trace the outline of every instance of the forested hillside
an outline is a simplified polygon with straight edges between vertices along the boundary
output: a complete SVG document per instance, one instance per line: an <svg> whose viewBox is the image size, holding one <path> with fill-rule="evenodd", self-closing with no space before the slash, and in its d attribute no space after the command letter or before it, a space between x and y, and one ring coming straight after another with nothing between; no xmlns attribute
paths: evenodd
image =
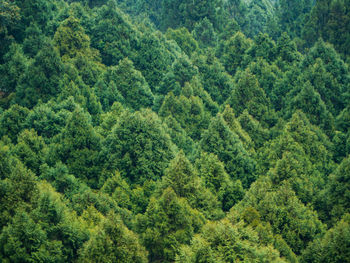
<svg viewBox="0 0 350 263"><path fill-rule="evenodd" d="M67 263L146 263L210 263L241 262L344 263L350 260L350 0L24 0L0 0L0 263Z"/></svg>

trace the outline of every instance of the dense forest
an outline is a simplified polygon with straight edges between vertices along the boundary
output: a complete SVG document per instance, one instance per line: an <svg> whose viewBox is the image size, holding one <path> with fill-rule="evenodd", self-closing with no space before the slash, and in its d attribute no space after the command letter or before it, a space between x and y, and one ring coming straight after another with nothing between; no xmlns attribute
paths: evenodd
<svg viewBox="0 0 350 263"><path fill-rule="evenodd" d="M0 263L67 263L142 263L146 262L209 263L240 262L344 263L350 260L350 0L0 0Z"/></svg>

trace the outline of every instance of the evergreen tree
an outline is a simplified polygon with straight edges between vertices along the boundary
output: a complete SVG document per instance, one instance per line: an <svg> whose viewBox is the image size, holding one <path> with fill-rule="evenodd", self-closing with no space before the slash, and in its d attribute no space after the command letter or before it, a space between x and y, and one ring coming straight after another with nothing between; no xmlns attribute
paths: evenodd
<svg viewBox="0 0 350 263"><path fill-rule="evenodd" d="M246 38L244 34L240 32L237 32L236 34L229 39L225 41L223 53L222 58L223 64L225 67L227 72L233 76L240 67L241 67L244 57L245 54L252 44L252 41Z"/></svg>
<svg viewBox="0 0 350 263"><path fill-rule="evenodd" d="M116 6L116 2L113 0L109 0L106 5L104 5L97 10L97 16L94 24L91 30L91 45L100 51L103 63L108 66L113 65L117 65L119 61L125 57L132 55L132 51L136 48L138 41L138 36L139 34L136 30L130 23L125 16Z"/></svg>
<svg viewBox="0 0 350 263"><path fill-rule="evenodd" d="M248 188L255 179L255 162L244 148L238 136L230 130L220 114L211 120L208 130L205 131L200 142L200 149L209 153L215 154L224 164L227 172L231 178L240 180L245 188Z"/></svg>
<svg viewBox="0 0 350 263"><path fill-rule="evenodd" d="M115 78L115 82L118 90L121 94L125 100L125 104L133 109L137 110L143 107L151 107L153 103L153 95L146 81L140 72L135 69L132 62L126 58L120 61L119 65L115 68L115 72L113 72Z"/></svg>
<svg viewBox="0 0 350 263"><path fill-rule="evenodd" d="M290 116L298 109L303 111L307 116L312 124L320 126L327 134L327 135L332 136L334 132L334 119L331 113L327 109L325 104L322 100L319 93L313 87L310 82L306 82L302 88L297 87L289 94L297 94L292 98L290 98L289 102L286 109L286 116Z"/></svg>
<svg viewBox="0 0 350 263"><path fill-rule="evenodd" d="M264 91L259 85L259 83L255 75L251 74L251 73L248 69L239 75L239 79L237 85L233 90L230 96L226 102L228 104L234 109L237 115L240 115L246 108L248 112L251 115L263 124L272 124L274 117L274 113L271 108L270 102L266 95Z"/></svg>
<svg viewBox="0 0 350 263"><path fill-rule="evenodd" d="M301 262L318 262L322 263L327 262L347 262L350 258L349 250L350 246L349 231L349 219L350 221L349 214L345 214L341 220L332 228L328 230L322 238L317 238L314 242L310 244L303 254Z"/></svg>
<svg viewBox="0 0 350 263"><path fill-rule="evenodd" d="M169 136L166 132L166 128L161 123L157 116L149 110L139 112L131 113L127 111L122 114L118 122L104 141L101 155L106 163L106 169L113 171L117 169L121 172L122 176L128 178L128 182L138 183L142 183L148 180L158 180L163 174L163 172L168 163L174 156L174 152L173 145Z"/></svg>
<svg viewBox="0 0 350 263"><path fill-rule="evenodd" d="M15 104L5 111L0 115L0 137L7 136L14 142L15 142L17 137L22 130L24 129L25 121L30 111L26 108Z"/></svg>
<svg viewBox="0 0 350 263"><path fill-rule="evenodd" d="M99 176L99 170L98 157L100 149L100 137L96 133L87 114L80 108L77 108L68 120L65 128L59 138L59 145L54 149L59 159L66 163L71 173L87 182L92 187L97 187L100 179Z"/></svg>
<svg viewBox="0 0 350 263"><path fill-rule="evenodd" d="M175 29L169 28L166 33L166 37L170 40L174 40L185 54L190 57L192 53L196 51L198 49L198 45L197 41L196 41L188 30L188 29L183 27L181 28Z"/></svg>
<svg viewBox="0 0 350 263"><path fill-rule="evenodd" d="M33 62L28 67L22 78L20 79L16 94L16 103L30 107L34 107L39 100L46 102L53 96L57 96L60 91L60 79L62 78L64 71L64 65L60 58L57 50L53 47L51 43L46 43L46 44L35 57ZM34 79L33 76L37 76Z"/></svg>
<svg viewBox="0 0 350 263"><path fill-rule="evenodd" d="M225 69L220 62L215 56L212 51L209 50L207 55L197 54L193 57L193 61L194 65L198 67L200 77L203 87L209 94L213 100L219 104L222 104L225 100L230 94L233 88L233 81L229 74L226 73Z"/></svg>
<svg viewBox="0 0 350 263"><path fill-rule="evenodd" d="M93 234L82 250L79 260L81 262L87 263L92 262L108 262L129 263L133 262L138 263L144 263L148 262L147 257L147 252L143 246L139 242L138 236L127 228L119 217L112 213L107 216L107 218L103 219L97 229Z"/></svg>
<svg viewBox="0 0 350 263"><path fill-rule="evenodd" d="M281 258L279 252L270 245L261 244L263 238L255 231L250 227L244 226L242 221L237 223L231 223L228 219L224 219L218 222L208 222L203 228L200 234L194 237L190 246L182 246L176 257L176 262L184 262L188 263L193 262L208 262L212 263L217 262L232 262L236 261L257 262L265 262L266 260L269 262L288 262Z"/></svg>
<svg viewBox="0 0 350 263"><path fill-rule="evenodd" d="M54 37L54 41L57 48L63 60L68 60L66 59L72 58L76 56L80 53L85 55L83 56L89 56L91 52L89 49L90 43L90 39L85 33L79 22L79 20L71 16L63 21L57 30Z"/></svg>
<svg viewBox="0 0 350 263"><path fill-rule="evenodd" d="M228 211L233 205L243 198L244 194L243 188L240 180L232 181L229 177L225 170L223 163L219 161L218 157L215 155L202 152L200 158L196 160L196 167L198 170L199 175L205 183L205 186L216 196L217 196L219 201L221 201L223 211Z"/></svg>
<svg viewBox="0 0 350 263"><path fill-rule="evenodd" d="M219 207L219 203L216 198L205 186L203 182L199 176L198 178L198 173L196 170L187 159L181 151L170 163L167 169L166 169L164 177L162 179L162 188L170 187L176 192L177 196L185 198L192 207L197 209L201 212L209 219L217 219L223 216L223 214Z"/></svg>
<svg viewBox="0 0 350 263"><path fill-rule="evenodd" d="M193 140L200 140L201 134L208 126L210 118L210 114L206 110L201 99L198 97L193 95L188 97L183 96L183 95L175 97L171 91L165 98L161 107L159 111L159 116L164 117L172 116L179 122L181 126L186 132Z"/></svg>
<svg viewBox="0 0 350 263"><path fill-rule="evenodd" d="M173 189L167 187L158 199L152 198L148 206L145 214L138 217L139 232L141 232L141 237L145 246L149 252L149 261L154 262L158 261L165 262L173 262L175 259L175 254L182 244L189 244L193 236L205 222L204 217L198 211L191 208L185 199L177 196Z"/></svg>
<svg viewBox="0 0 350 263"><path fill-rule="evenodd" d="M349 200L349 176L350 160L348 156L341 162L334 172L330 175L329 180L329 185L327 191L328 201L329 205L328 206L329 212L333 222L336 220L340 220L344 214L349 212L348 204Z"/></svg>
<svg viewBox="0 0 350 263"><path fill-rule="evenodd" d="M317 218L317 214L308 207L302 204L288 184L284 184L278 188L274 189L270 180L264 177L260 177L251 187L241 202L230 213L242 213L242 208L252 207L257 210L261 217L261 220L270 223L272 230L275 234L280 234L296 255L300 255L301 253L313 239L321 236L325 232L325 228L321 221Z"/></svg>
<svg viewBox="0 0 350 263"><path fill-rule="evenodd" d="M204 19L197 23L196 24L193 30L193 34L195 38L200 44L202 47L206 47L210 46L215 47L217 42L217 35L213 27L213 24L205 17Z"/></svg>
<svg viewBox="0 0 350 263"><path fill-rule="evenodd" d="M15 91L17 86L19 82L20 77L24 74L28 66L28 59L24 55L21 46L17 44L12 44L9 49L9 52L5 54L3 58L5 63L0 66L0 73L3 77L0 86L0 91L7 95Z"/></svg>

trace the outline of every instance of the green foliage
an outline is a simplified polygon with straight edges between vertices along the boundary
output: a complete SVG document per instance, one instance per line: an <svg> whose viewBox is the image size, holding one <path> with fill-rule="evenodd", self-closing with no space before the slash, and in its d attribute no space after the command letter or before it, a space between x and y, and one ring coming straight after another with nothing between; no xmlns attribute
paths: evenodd
<svg viewBox="0 0 350 263"><path fill-rule="evenodd" d="M0 227L2 228L10 222L15 214L17 209L27 210L31 210L31 201L34 201L37 196L38 191L36 179L32 172L16 159L10 155L9 147L2 144L0 144L1 164L0 190L1 194L0 202L1 200L0 211Z"/></svg>
<svg viewBox="0 0 350 263"><path fill-rule="evenodd" d="M16 90L16 103L33 108L39 100L46 102L53 96L57 96L60 91L60 80L64 71L64 66L59 56L58 52L51 43L46 43L46 44L35 57L20 80Z"/></svg>
<svg viewBox="0 0 350 263"><path fill-rule="evenodd" d="M245 129L243 129L240 123L240 120L244 119L245 112L237 119L233 110L229 105L226 105L222 115L229 128L235 133L239 136L239 138L242 142L242 143L246 150L247 150L253 153L254 142L251 138L248 133L249 132L252 130L248 128L246 124L249 124L249 119L248 122L243 121L245 125ZM256 134L258 130L254 130L254 134Z"/></svg>
<svg viewBox="0 0 350 263"><path fill-rule="evenodd" d="M58 138L59 145L55 146L54 150L61 161L66 163L71 173L78 177L86 180L91 186L96 187L99 180L98 175L99 166L98 163L98 157L100 149L100 138L93 128L87 115L83 112L81 108L77 108L72 114L68 120L65 128Z"/></svg>
<svg viewBox="0 0 350 263"><path fill-rule="evenodd" d="M44 141L42 137L38 136L34 130L25 130L19 134L16 145L14 148L14 152L17 157L30 169L36 174L39 174L39 169L41 165L42 165L44 161L45 151L46 146Z"/></svg>
<svg viewBox="0 0 350 263"><path fill-rule="evenodd" d="M344 216L333 228L329 229L323 237L315 240L305 251L302 256L302 262L321 262L319 263L328 262L346 262L350 260L349 255L350 238L349 227L350 219L349 214L345 214Z"/></svg>
<svg viewBox="0 0 350 263"><path fill-rule="evenodd" d="M212 153L218 156L219 160L225 164L225 169L231 178L240 180L245 188L249 187L251 183L255 180L255 162L244 148L238 136L234 132L230 130L223 118L219 113L216 117L211 120L208 130L204 133L200 142L200 149L209 153Z"/></svg>
<svg viewBox="0 0 350 263"><path fill-rule="evenodd" d="M119 217L112 213L108 217L103 220L97 228L92 234L90 240L85 244L80 256L79 261L84 263L93 262L102 262L133 263L131 262L140 263L144 263L148 262L147 257L147 252L138 240L138 236L127 228Z"/></svg>
<svg viewBox="0 0 350 263"><path fill-rule="evenodd" d="M186 132L176 120L174 117L170 116L166 117L164 121L168 128L168 132L171 138L173 143L180 149L183 150L186 155L190 155L193 154L194 148L194 141L190 138Z"/></svg>
<svg viewBox="0 0 350 263"><path fill-rule="evenodd" d="M194 27L196 22L200 21L201 19L208 18L214 25L217 29L221 26L220 22L220 16L222 12L222 2L219 0L204 0L188 1L190 0L171 1L167 0L162 3L161 16L162 14L162 23L161 28L164 29L171 27L172 28L176 28L181 26L185 26L187 28L191 31Z"/></svg>
<svg viewBox="0 0 350 263"><path fill-rule="evenodd" d="M220 162L217 156L211 153L209 154L202 151L200 158L196 160L196 167L200 176L204 182L206 187L215 195L222 204L222 209L227 212L232 206L243 198L244 194L243 188L241 183L239 180L233 181L231 180L225 170L223 162Z"/></svg>
<svg viewBox="0 0 350 263"><path fill-rule="evenodd" d="M179 46L184 53L190 57L192 53L198 49L198 44L187 29L187 28L182 27L174 30L170 28L168 29L166 33L166 37L170 40L174 40Z"/></svg>
<svg viewBox="0 0 350 263"><path fill-rule="evenodd" d="M328 135L332 136L334 129L334 119L331 113L327 109L325 104L322 100L319 94L313 87L310 82L306 82L301 88L298 87L294 90L290 92L296 94L289 102L286 108L287 116L289 116L297 110L301 110L305 113L312 124L320 126Z"/></svg>
<svg viewBox="0 0 350 263"><path fill-rule="evenodd" d="M315 1L309 0L296 1L290 0L282 0L278 2L277 13L278 21L280 28L284 31L289 32L293 37L301 35L302 26L306 16L311 10L311 9Z"/></svg>
<svg viewBox="0 0 350 263"><path fill-rule="evenodd" d="M287 262L279 257L279 252L270 245L268 246L262 246L259 241L259 236L252 228L243 226L243 221L233 225L229 220L225 219L218 222L208 222L203 228L200 234L194 237L190 246L182 246L176 257L176 262L233 262L237 261L248 262L275 262Z"/></svg>
<svg viewBox="0 0 350 263"><path fill-rule="evenodd" d="M45 36L38 26L34 23L29 26L25 31L25 38L23 42L23 50L25 54L32 58L42 49L46 41Z"/></svg>
<svg viewBox="0 0 350 263"><path fill-rule="evenodd" d="M347 204L349 203L349 189L350 177L349 179L350 171L350 161L349 156L342 161L336 169L333 174L330 175L329 179L329 183L327 193L328 198L327 203L329 203L328 207L330 210L330 215L333 219L333 221L342 219L341 218L344 214L349 212L349 208Z"/></svg>
<svg viewBox="0 0 350 263"><path fill-rule="evenodd" d="M181 151L170 163L168 167L165 171L165 175L162 179L162 188L166 188L171 187L179 197L184 197L189 203L192 207L197 209L205 215L209 219L217 219L223 216L223 214L219 207L219 203L213 193L206 189L204 184L202 180L198 176L198 172L191 164L184 155Z"/></svg>
<svg viewBox="0 0 350 263"><path fill-rule="evenodd" d="M10 108L2 113L0 116L0 135L1 137L6 135L7 136L14 142L15 142L18 135L24 128L24 125L27 115L28 117L29 111L27 108L15 104Z"/></svg>
<svg viewBox="0 0 350 263"><path fill-rule="evenodd" d="M266 96L265 92L259 85L259 83L255 75L251 74L251 73L248 69L239 75L239 79L237 85L233 90L230 96L226 102L228 104L234 109L237 115L240 115L245 110L257 120L263 123L269 123L269 119L273 119L274 111L273 113L271 109L270 102Z"/></svg>
<svg viewBox="0 0 350 263"><path fill-rule="evenodd" d="M3 38L2 37L1 43L2 45L0 50L0 54L3 55L4 54L6 49L6 44L11 41L10 40L8 35L8 31L12 29L15 25L21 18L20 13L20 9L15 3L11 1L6 1L4 0L0 2L0 10L1 8L0 19L1 23L0 24L0 33Z"/></svg>
<svg viewBox="0 0 350 263"><path fill-rule="evenodd" d="M349 35L348 31L349 27L349 4L348 0L334 0L330 1L320 0L322 1L317 1L315 5L312 9L310 14L305 24L303 31L303 36L307 41L309 43L315 43L320 36L325 40L333 44L338 51L343 54L349 55Z"/></svg>
<svg viewBox="0 0 350 263"><path fill-rule="evenodd" d="M203 47L212 46L216 46L217 39L217 35L213 27L213 24L206 18L204 18L204 19L197 23L194 28L193 30L193 34L196 39L200 44Z"/></svg>
<svg viewBox="0 0 350 263"><path fill-rule="evenodd" d="M153 92L162 79L164 74L166 74L173 61L172 55L168 49L164 46L165 36L155 33L146 32L139 38L138 51L132 58L136 69L142 72L143 77L144 76L152 91Z"/></svg>
<svg viewBox="0 0 350 263"><path fill-rule="evenodd" d="M261 217L261 220L270 223L272 229L275 234L280 234L294 252L298 255L302 252L313 239L320 236L325 232L325 228L321 221L317 218L317 214L308 207L304 206L296 196L293 190L291 190L289 184L284 184L273 190L273 184L268 178L261 177L254 183L246 194L241 203L230 212L235 213L242 213L242 208L252 207L258 211Z"/></svg>
<svg viewBox="0 0 350 263"><path fill-rule="evenodd" d="M349 193L350 141L349 0L146 0L10 0L0 1L0 262L189 262L276 262L349 262Z"/></svg>
<svg viewBox="0 0 350 263"><path fill-rule="evenodd" d="M194 55L193 60L194 65L198 67L198 69L203 87L209 94L213 100L217 102L218 104L222 104L225 100L230 94L233 88L233 81L229 74L225 70L225 69L220 62L214 55L212 51L208 50L207 55L198 54Z"/></svg>
<svg viewBox="0 0 350 263"><path fill-rule="evenodd" d="M129 182L136 182L141 183L148 179L155 180L159 179L162 175L164 170L168 163L174 156L173 145L169 136L166 132L165 128L161 123L159 119L154 113L149 110L145 110L140 112L131 113L127 111L122 114L118 122L103 142L102 155L106 163L106 168L112 171L118 169L124 177L128 178Z"/></svg>
<svg viewBox="0 0 350 263"><path fill-rule="evenodd" d="M56 46L61 56L65 60L75 57L80 53L84 54L85 56L89 56L89 51L90 40L88 36L84 33L84 29L80 26L79 22L80 21L73 17L70 17L63 21L60 26L57 30L55 34L54 39Z"/></svg>
<svg viewBox="0 0 350 263"><path fill-rule="evenodd" d="M179 122L181 126L191 138L195 140L199 140L202 133L208 126L210 118L210 114L206 110L201 99L197 96L193 96L187 97L183 95L177 96L176 97L171 91L165 98L161 107L159 111L159 116L164 117L170 116L174 118Z"/></svg>
<svg viewBox="0 0 350 263"><path fill-rule="evenodd" d="M149 252L149 261L154 262L158 261L165 262L173 262L175 258L175 254L182 244L189 244L194 233L198 232L200 228L205 222L204 217L198 211L191 208L187 202L186 199L178 197L172 188L166 188L158 199L152 198L147 208L146 213L138 218L138 226L143 243Z"/></svg>
<svg viewBox="0 0 350 263"><path fill-rule="evenodd" d="M20 46L16 44L11 44L9 52L5 54L3 58L5 63L2 65L0 65L0 72L1 76L3 76L2 80L0 84L0 91L6 94L10 93L15 92L18 83L21 75L23 75L27 68L28 64L28 59L24 55L22 50Z"/></svg>
<svg viewBox="0 0 350 263"><path fill-rule="evenodd" d="M233 76L240 67L243 61L245 53L251 46L252 45L251 40L247 39L243 33L239 32L236 33L236 34L229 39L225 41L224 45L224 49L222 57L223 64L225 67L228 73L229 73Z"/></svg>
<svg viewBox="0 0 350 263"><path fill-rule="evenodd" d="M103 63L108 66L113 65L117 65L121 59L132 54L132 49L135 48L138 41L138 33L135 29L117 7L114 0L109 0L106 6L105 4L97 10L96 19L91 31L91 45L100 51Z"/></svg>
<svg viewBox="0 0 350 263"><path fill-rule="evenodd" d="M153 103L153 95L146 81L140 72L135 69L132 62L126 58L126 59L121 60L119 64L115 69L113 73L115 82L118 90L124 98L125 105L129 107L136 110L146 107L151 107Z"/></svg>

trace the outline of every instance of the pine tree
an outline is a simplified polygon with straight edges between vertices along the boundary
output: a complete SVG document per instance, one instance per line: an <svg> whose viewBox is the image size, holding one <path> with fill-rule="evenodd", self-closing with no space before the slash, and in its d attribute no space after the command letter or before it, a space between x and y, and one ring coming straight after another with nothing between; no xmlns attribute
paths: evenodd
<svg viewBox="0 0 350 263"><path fill-rule="evenodd" d="M236 72L242 65L243 60L245 54L252 44L251 40L246 38L244 34L240 32L237 32L236 34L229 39L225 41L223 54L222 57L223 64L225 67L227 72L233 76Z"/></svg>
<svg viewBox="0 0 350 263"><path fill-rule="evenodd" d="M84 247L81 251L79 261L85 263L100 262L133 263L131 262L140 263L144 263L148 262L147 257L147 252L143 246L140 243L137 235L128 229L117 215L112 213L107 216L108 217L103 219L97 229L92 235L89 241L85 243Z"/></svg>
<svg viewBox="0 0 350 263"><path fill-rule="evenodd" d="M244 148L238 136L230 130L220 114L211 120L208 130L205 131L200 142L200 149L206 152L215 154L224 164L226 170L232 179L239 179L245 188L248 188L251 183L255 180L255 162Z"/></svg>
<svg viewBox="0 0 350 263"><path fill-rule="evenodd" d="M197 209L205 215L209 219L216 219L221 218L223 214L219 206L219 203L216 197L205 187L204 183L198 175L197 171L187 159L181 151L170 163L167 169L166 169L164 177L162 179L162 188L171 187L179 197L187 198L186 199L191 206L191 207Z"/></svg>
<svg viewBox="0 0 350 263"><path fill-rule="evenodd" d="M39 100L46 102L52 97L58 95L60 91L60 79L62 78L64 71L64 65L61 60L57 50L53 46L51 43L46 43L45 45L35 57L33 62L28 67L22 78L20 80L16 90L16 96L15 101L20 104L33 108ZM37 76L34 79L33 76Z"/></svg>
<svg viewBox="0 0 350 263"><path fill-rule="evenodd" d="M144 107L151 107L153 104L153 95L145 79L140 72L135 69L133 63L129 59L125 58L126 59L121 60L119 64L115 69L113 73L114 80L117 88L120 93L123 97L126 105L131 108L137 110Z"/></svg>
<svg viewBox="0 0 350 263"><path fill-rule="evenodd" d="M148 180L156 180L160 179L168 163L174 156L174 149L170 138L166 131L166 129L161 123L158 117L154 113L149 110L139 112L131 113L127 111L122 114L118 122L103 142L103 148L101 154L107 169L113 171L118 169L123 177L128 178L128 182L135 183L142 183Z"/></svg>
<svg viewBox="0 0 350 263"><path fill-rule="evenodd" d="M141 232L141 238L145 246L149 252L149 261L153 262L157 261L166 262L173 262L175 259L175 254L182 244L189 244L193 236L205 222L204 217L197 211L191 208L187 202L186 199L178 197L172 188L166 188L158 199L152 198L148 206L145 214L138 217L139 232Z"/></svg>

